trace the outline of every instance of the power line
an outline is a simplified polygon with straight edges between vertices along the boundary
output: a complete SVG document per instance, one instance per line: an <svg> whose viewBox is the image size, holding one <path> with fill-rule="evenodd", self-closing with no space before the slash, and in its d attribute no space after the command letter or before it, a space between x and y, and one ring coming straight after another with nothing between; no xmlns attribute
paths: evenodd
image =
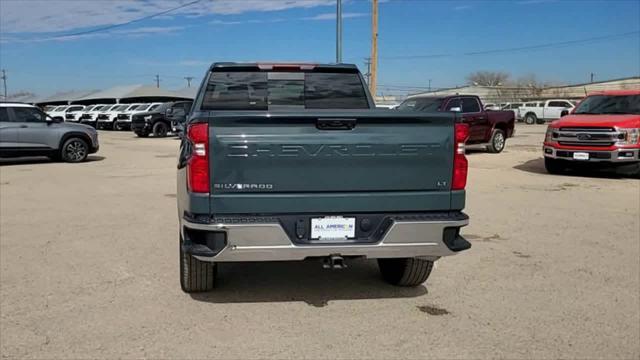
<svg viewBox="0 0 640 360"><path fill-rule="evenodd" d="M1 79L3 80L4 94L4 98L6 101L7 97L7 90L6 79L7 81L6 70L4 69L2 69L2 74Z"/></svg>
<svg viewBox="0 0 640 360"><path fill-rule="evenodd" d="M529 50L535 50L565 46L577 45L581 44L590 43L632 36L640 34L640 31L633 31L624 33L614 34L603 36L551 43L518 47L497 49L468 52L455 54L455 53L430 54L426 55L407 55L383 57L381 58L388 60L411 59L418 59L437 58L457 56L471 56L504 53L524 51Z"/></svg>
<svg viewBox="0 0 640 360"><path fill-rule="evenodd" d="M122 23L110 25L99 28L76 32L74 33L59 35L49 37L45 37L41 39L28 39L31 40L50 40L69 37L85 35L105 31L139 22L157 17L184 8L194 5L203 1L204 0L195 0L176 7L160 12L149 15Z"/></svg>

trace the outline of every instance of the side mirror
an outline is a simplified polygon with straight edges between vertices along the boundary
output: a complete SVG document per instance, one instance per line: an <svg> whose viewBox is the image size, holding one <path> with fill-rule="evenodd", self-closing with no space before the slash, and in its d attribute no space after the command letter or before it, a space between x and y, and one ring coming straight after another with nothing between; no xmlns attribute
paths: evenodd
<svg viewBox="0 0 640 360"><path fill-rule="evenodd" d="M462 111L461 107L453 107L448 110L451 112L460 112Z"/></svg>
<svg viewBox="0 0 640 360"><path fill-rule="evenodd" d="M53 118L49 115L45 113L44 114L45 119L44 119L47 124L60 123L62 122L62 120L58 118Z"/></svg>
<svg viewBox="0 0 640 360"><path fill-rule="evenodd" d="M566 110L562 110L560 116L563 117L569 114L569 110L565 109Z"/></svg>

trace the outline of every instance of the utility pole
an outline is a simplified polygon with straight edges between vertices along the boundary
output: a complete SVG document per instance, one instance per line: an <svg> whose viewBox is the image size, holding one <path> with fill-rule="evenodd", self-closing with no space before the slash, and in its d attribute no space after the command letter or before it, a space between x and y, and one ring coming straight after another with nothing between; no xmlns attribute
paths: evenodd
<svg viewBox="0 0 640 360"><path fill-rule="evenodd" d="M375 100L377 85L377 74L378 52L377 46L378 32L378 0L372 0L372 34L371 57L371 71L369 86L370 92Z"/></svg>
<svg viewBox="0 0 640 360"><path fill-rule="evenodd" d="M369 57L365 58L365 63L367 68L367 72L365 74L366 80L368 85L370 83L371 69L371 58L367 58Z"/></svg>
<svg viewBox="0 0 640 360"><path fill-rule="evenodd" d="M156 85L158 89L159 87L160 82L160 78L159 74L156 74L155 78L156 82Z"/></svg>
<svg viewBox="0 0 640 360"><path fill-rule="evenodd" d="M593 83L594 81L594 73L591 73L590 76L590 82Z"/></svg>
<svg viewBox="0 0 640 360"><path fill-rule="evenodd" d="M431 85L432 79L428 79L428 91L431 92Z"/></svg>
<svg viewBox="0 0 640 360"><path fill-rule="evenodd" d="M6 74L6 70L4 69L2 69L2 75L1 79L3 80L4 94L4 100L7 100L7 88L6 81L7 79Z"/></svg>
<svg viewBox="0 0 640 360"><path fill-rule="evenodd" d="M336 63L342 63L342 0L337 0L336 7Z"/></svg>
<svg viewBox="0 0 640 360"><path fill-rule="evenodd" d="M188 76L183 78L187 81L188 85L189 89L191 85L191 82L194 78L195 77Z"/></svg>

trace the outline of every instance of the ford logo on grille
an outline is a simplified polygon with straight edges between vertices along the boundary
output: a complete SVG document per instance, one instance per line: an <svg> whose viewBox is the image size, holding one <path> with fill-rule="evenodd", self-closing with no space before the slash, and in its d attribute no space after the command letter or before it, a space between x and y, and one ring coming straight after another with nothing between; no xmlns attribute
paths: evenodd
<svg viewBox="0 0 640 360"><path fill-rule="evenodd" d="M577 137L578 140L583 140L581 141L587 140L591 140L591 135L589 134L578 134Z"/></svg>

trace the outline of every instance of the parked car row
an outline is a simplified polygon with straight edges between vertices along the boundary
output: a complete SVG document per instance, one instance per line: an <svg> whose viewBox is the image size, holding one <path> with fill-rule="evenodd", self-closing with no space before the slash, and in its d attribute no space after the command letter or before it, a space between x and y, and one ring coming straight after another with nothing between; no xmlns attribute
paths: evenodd
<svg viewBox="0 0 640 360"><path fill-rule="evenodd" d="M170 132L179 132L183 127L184 120L191 107L191 101L179 101L164 103L157 102L151 103L111 104L77 105L48 106L44 109L48 116L57 121L74 122L88 125L96 129L119 130L133 130L139 137L145 137L151 134L157 137L164 137ZM135 122L135 126L131 125Z"/></svg>

